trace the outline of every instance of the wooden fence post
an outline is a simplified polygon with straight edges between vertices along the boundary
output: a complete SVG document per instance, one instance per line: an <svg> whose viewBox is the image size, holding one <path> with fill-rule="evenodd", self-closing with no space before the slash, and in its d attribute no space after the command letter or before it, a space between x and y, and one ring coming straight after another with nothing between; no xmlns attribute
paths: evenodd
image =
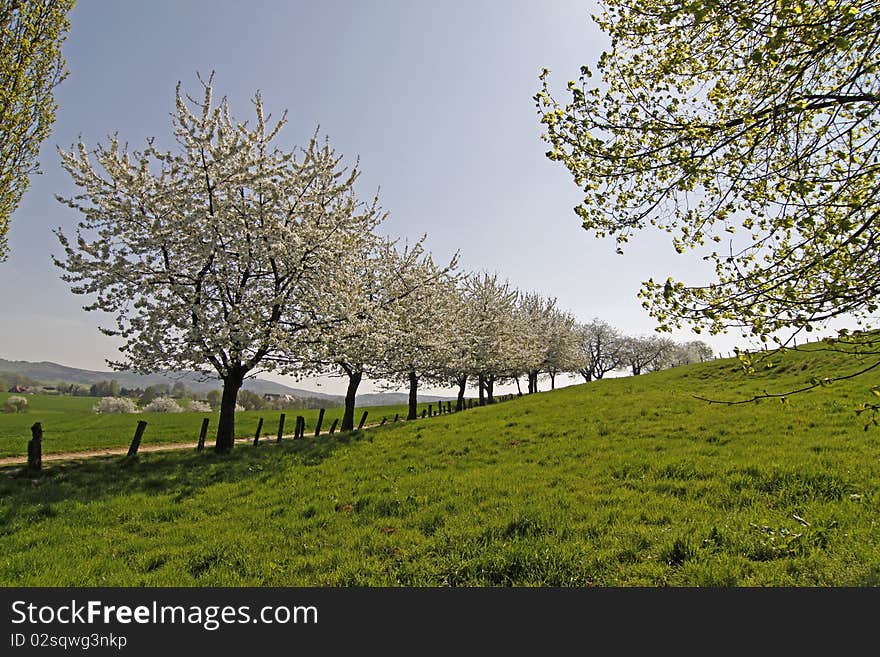
<svg viewBox="0 0 880 657"><path fill-rule="evenodd" d="M325 409L321 408L319 412L315 433L315 437L319 437L321 428L325 413Z"/></svg>
<svg viewBox="0 0 880 657"><path fill-rule="evenodd" d="M386 423L387 419L387 417L383 417L380 423L380 426L382 426Z"/></svg>
<svg viewBox="0 0 880 657"><path fill-rule="evenodd" d="M368 411L364 411L357 428L359 430L363 428L366 421L368 415Z"/></svg>
<svg viewBox="0 0 880 657"><path fill-rule="evenodd" d="M147 425L147 421L140 420L137 424L136 430L129 448L127 455L127 457L132 457L136 456L138 451L143 434Z"/></svg>
<svg viewBox="0 0 880 657"><path fill-rule="evenodd" d="M447 414L451 414L452 412L451 402L447 402L447 406L446 410Z"/></svg>
<svg viewBox="0 0 880 657"><path fill-rule="evenodd" d="M201 427L197 445L196 450L200 451L204 449L205 443L209 422L209 418L204 418Z"/></svg>
<svg viewBox="0 0 880 657"><path fill-rule="evenodd" d="M253 444L255 447L258 443L262 428L264 419L261 417L259 419L257 428L255 434Z"/></svg>
<svg viewBox="0 0 880 657"><path fill-rule="evenodd" d="M329 434L333 435L335 431L339 421L337 417L333 422L329 431Z"/></svg>
<svg viewBox="0 0 880 657"><path fill-rule="evenodd" d="M28 453L27 471L31 473L37 473L41 471L41 458L42 428L41 423L37 422L31 426L32 438L29 440L27 449Z"/></svg>
<svg viewBox="0 0 880 657"><path fill-rule="evenodd" d="M297 427L295 431L295 438L304 438L305 422L305 418L302 416L297 416Z"/></svg>
<svg viewBox="0 0 880 657"><path fill-rule="evenodd" d="M432 406L430 403L428 406L427 413L430 418L432 415Z"/></svg>
<svg viewBox="0 0 880 657"><path fill-rule="evenodd" d="M423 420L426 416L427 414L427 409L423 409L422 412L421 417Z"/></svg>
<svg viewBox="0 0 880 657"><path fill-rule="evenodd" d="M399 414L396 413L394 417L394 422L398 422L399 420Z"/></svg>
<svg viewBox="0 0 880 657"><path fill-rule="evenodd" d="M277 435L277 442L281 442L282 440L284 424L285 424L285 414L281 412L279 420L279 425Z"/></svg>

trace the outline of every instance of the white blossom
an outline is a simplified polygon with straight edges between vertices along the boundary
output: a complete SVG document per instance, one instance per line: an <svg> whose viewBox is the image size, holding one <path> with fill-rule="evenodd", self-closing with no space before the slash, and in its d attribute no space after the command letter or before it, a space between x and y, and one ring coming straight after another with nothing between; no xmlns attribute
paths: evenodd
<svg viewBox="0 0 880 657"><path fill-rule="evenodd" d="M362 253L361 245L384 216L376 204L361 204L352 192L358 169L346 170L329 144L314 137L299 153L272 146L285 119L268 126L259 93L254 99L255 125L233 121L225 100L214 106L210 79L201 102L189 100L178 87L173 125L178 149L161 153L151 140L143 151L129 152L116 137L94 151L95 165L84 143L61 153L61 163L81 190L78 196L61 200L84 215L73 240L56 230L65 255L55 261L75 293L91 295L95 300L85 308L114 314L117 326L101 330L122 339L122 359L111 365L143 372L190 369L217 373L225 384L217 437L217 449L228 450L233 445L235 399L245 377L278 366L271 356L290 357L341 318L327 317L327 309L339 309L336 301L351 254Z"/></svg>
<svg viewBox="0 0 880 657"><path fill-rule="evenodd" d="M121 397L104 397L98 403L93 406L93 412L97 414L130 413L136 413L140 411L132 399Z"/></svg>
<svg viewBox="0 0 880 657"><path fill-rule="evenodd" d="M144 412L165 413L178 413L183 411L183 410L174 399L167 397L158 397L144 407Z"/></svg>

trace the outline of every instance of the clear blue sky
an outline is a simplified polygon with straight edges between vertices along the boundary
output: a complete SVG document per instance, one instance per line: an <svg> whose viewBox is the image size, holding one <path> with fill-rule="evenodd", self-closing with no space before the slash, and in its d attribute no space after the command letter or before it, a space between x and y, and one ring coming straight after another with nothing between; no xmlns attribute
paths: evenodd
<svg viewBox="0 0 880 657"><path fill-rule="evenodd" d="M558 89L577 74L580 64L594 65L606 42L588 17L595 3L568 1L425 1L343 2L152 0L148 2L80 0L71 15L71 31L63 49L71 74L57 91L58 119L40 154L43 175L35 177L11 224L9 261L0 264L0 357L17 360L49 360L76 367L106 369L104 359L116 357L116 343L96 331L107 319L80 309L86 299L69 293L49 255L60 252L51 228L72 232L78 216L53 198L76 192L57 162L56 146L68 147L80 137L91 146L115 132L136 149L151 135L169 147L175 84L198 93L197 73L215 72L215 92L226 96L236 117L249 117L253 93L260 89L266 108L277 116L286 108L290 114L279 143L290 148L305 143L318 126L349 163L361 158L360 194L366 199L379 188L382 205L391 213L383 231L414 240L427 231L429 246L440 261L460 250L462 269L497 271L519 288L557 297L559 305L585 321L598 316L630 334L649 334L655 325L635 297L642 280L673 275L698 283L708 274L696 256L677 256L662 235L640 235L623 256L582 230L572 209L580 196L565 168L548 160L533 100L541 67L551 68ZM718 351L731 349L739 337L704 338ZM321 382L322 391L339 392L343 386L337 380ZM291 379L264 377L302 387ZM674 339L694 339L692 334L675 334Z"/></svg>

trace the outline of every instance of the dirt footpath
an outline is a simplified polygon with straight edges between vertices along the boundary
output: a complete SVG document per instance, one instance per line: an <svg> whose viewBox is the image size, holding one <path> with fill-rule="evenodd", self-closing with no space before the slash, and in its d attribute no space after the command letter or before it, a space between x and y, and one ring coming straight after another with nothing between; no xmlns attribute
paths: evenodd
<svg viewBox="0 0 880 657"><path fill-rule="evenodd" d="M128 454L128 447L113 447L100 449L43 454L41 458L42 462L74 460L101 456L124 455ZM192 442L184 443L171 443L148 445L141 445L137 453L175 450L196 448L196 443ZM27 465L27 456L20 457L0 457L0 467L15 465ZM236 444L252 442L254 439L238 438ZM206 449L212 449L212 447L206 443ZM292 439L292 435L283 437Z"/></svg>

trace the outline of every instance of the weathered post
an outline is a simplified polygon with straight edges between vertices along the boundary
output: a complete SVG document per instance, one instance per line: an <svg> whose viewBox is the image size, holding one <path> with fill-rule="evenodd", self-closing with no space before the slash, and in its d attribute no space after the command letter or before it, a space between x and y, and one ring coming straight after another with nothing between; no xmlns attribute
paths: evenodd
<svg viewBox="0 0 880 657"><path fill-rule="evenodd" d="M363 428L365 424L368 415L368 411L364 411L357 428L359 430Z"/></svg>
<svg viewBox="0 0 880 657"><path fill-rule="evenodd" d="M427 413L427 409L423 409L422 412L421 416L423 420L426 417Z"/></svg>
<svg viewBox="0 0 880 657"><path fill-rule="evenodd" d="M325 409L321 408L319 412L315 433L315 437L319 436L323 420L325 413Z"/></svg>
<svg viewBox="0 0 880 657"><path fill-rule="evenodd" d="M396 413L394 417L394 422L398 422L399 420L399 414Z"/></svg>
<svg viewBox="0 0 880 657"><path fill-rule="evenodd" d="M279 420L279 425L277 435L277 442L281 442L282 440L284 426L285 420L285 414L281 412Z"/></svg>
<svg viewBox="0 0 880 657"><path fill-rule="evenodd" d="M257 428L255 434L253 444L255 447L258 443L262 428L264 419L261 417L259 419Z"/></svg>
<svg viewBox="0 0 880 657"><path fill-rule="evenodd" d="M333 435L335 431L338 424L339 420L337 417L333 422L329 431L329 434Z"/></svg>
<svg viewBox="0 0 880 657"><path fill-rule="evenodd" d="M303 438L305 429L305 418L302 416L297 416L297 428L295 432L295 438Z"/></svg>
<svg viewBox="0 0 880 657"><path fill-rule="evenodd" d="M204 418L201 427L196 450L200 451L204 449L207 433L209 422L209 418Z"/></svg>
<svg viewBox="0 0 880 657"><path fill-rule="evenodd" d="M136 430L129 448L127 455L127 457L133 457L137 455L140 443L144 432L147 425L147 421L140 420L137 424Z"/></svg>
<svg viewBox="0 0 880 657"><path fill-rule="evenodd" d="M428 417L430 417L433 415L432 410L432 406L430 403L428 406L427 413Z"/></svg>
<svg viewBox="0 0 880 657"><path fill-rule="evenodd" d="M31 473L37 473L41 471L41 456L42 430L41 423L37 422L31 426L32 438L29 440L27 449L28 453L27 471Z"/></svg>
<svg viewBox="0 0 880 657"><path fill-rule="evenodd" d="M386 423L387 419L387 417L383 417L380 423L380 426L382 426Z"/></svg>
<svg viewBox="0 0 880 657"><path fill-rule="evenodd" d="M447 414L451 414L452 413L452 409L451 402L447 402L447 405L446 410Z"/></svg>

